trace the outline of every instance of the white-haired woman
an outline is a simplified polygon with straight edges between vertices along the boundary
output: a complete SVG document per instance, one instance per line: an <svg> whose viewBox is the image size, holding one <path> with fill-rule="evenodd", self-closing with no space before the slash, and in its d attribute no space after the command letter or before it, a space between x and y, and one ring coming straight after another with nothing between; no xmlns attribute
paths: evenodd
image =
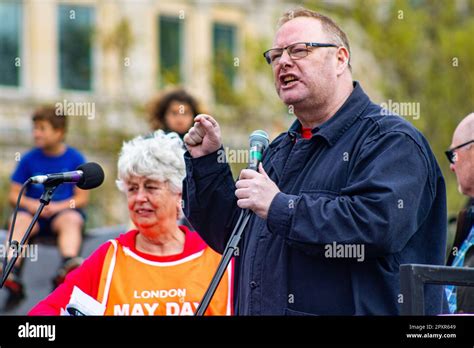
<svg viewBox="0 0 474 348"><path fill-rule="evenodd" d="M177 134L158 131L149 136L136 138L124 144L118 162L118 174L117 187L126 194L130 217L136 228L102 245L76 270L68 275L64 283L31 310L29 315L58 315L70 304L80 302L79 307L84 303L83 297L91 297L96 301L94 313L109 315L193 315L204 293L220 260L220 256L206 245L197 233L177 224L177 220L181 212L181 187L185 172L182 143ZM232 305L231 290L232 264L223 279L206 313L210 315L230 315Z"/></svg>

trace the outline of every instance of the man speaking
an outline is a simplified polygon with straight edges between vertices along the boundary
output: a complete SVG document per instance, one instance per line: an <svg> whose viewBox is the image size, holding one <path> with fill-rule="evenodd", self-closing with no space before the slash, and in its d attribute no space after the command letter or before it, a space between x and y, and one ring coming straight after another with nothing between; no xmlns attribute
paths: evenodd
<svg viewBox="0 0 474 348"><path fill-rule="evenodd" d="M443 264L446 239L446 209L445 186L441 172L426 140L414 127L399 117L389 115L371 101L358 82L352 80L349 43L346 35L330 18L309 10L298 9L286 13L282 18L271 48L263 54L273 72L276 91L283 102L293 108L296 119L290 129L276 138L265 151L259 171L243 170L237 182L233 181L229 165L220 160L219 154L222 144L219 125L213 117L206 115L196 116L194 125L184 139L188 149L185 155L187 174L184 184L185 213L206 242L213 248L222 253L239 215L240 207L254 212L244 232L237 260L238 272L236 280L236 314L241 315L394 315L399 313L400 303L404 300L399 291L399 265L404 263ZM442 288L426 290L426 314L433 314L441 312Z"/></svg>

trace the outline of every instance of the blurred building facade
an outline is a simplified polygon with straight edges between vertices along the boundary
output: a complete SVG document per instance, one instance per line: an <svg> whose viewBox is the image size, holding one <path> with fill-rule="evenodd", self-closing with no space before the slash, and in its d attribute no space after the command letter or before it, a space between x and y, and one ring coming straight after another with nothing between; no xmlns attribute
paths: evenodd
<svg viewBox="0 0 474 348"><path fill-rule="evenodd" d="M73 1L51 0L1 0L0 5L0 52L1 56L0 75L0 121L3 129L28 129L31 107L39 103L60 102L64 104L84 102L94 103L96 117L87 127L98 128L104 123L109 127L126 128L132 132L138 131L143 127L134 116L134 105L142 105L159 90L169 85L182 84L207 105L214 100L212 85L212 66L222 67L223 72L235 86L239 85L237 70L224 61L231 59L238 63L242 58L242 38L246 31L256 35L269 35L273 26L270 8L275 9L275 3L270 1L243 0L233 1L211 1L101 0L77 0Z"/></svg>
<svg viewBox="0 0 474 348"><path fill-rule="evenodd" d="M289 6L284 1L254 0L212 1L199 0L0 0L0 192L6 193L9 183L9 176L21 155L32 146L31 125L31 113L40 104L55 104L69 116L69 130L66 141L84 151L89 159L103 164L111 182L115 173L117 149L122 144L111 136L119 132L124 139L149 131L145 104L159 92L171 86L181 85L196 96L207 109L219 102L214 83L216 76L223 76L233 90L245 90L245 80L241 77L240 68L247 58L243 38L271 38L275 24L275 17L279 15L283 6ZM8 207L0 205L0 221L6 219ZM124 211L114 214L121 217ZM108 190L115 190L110 183Z"/></svg>

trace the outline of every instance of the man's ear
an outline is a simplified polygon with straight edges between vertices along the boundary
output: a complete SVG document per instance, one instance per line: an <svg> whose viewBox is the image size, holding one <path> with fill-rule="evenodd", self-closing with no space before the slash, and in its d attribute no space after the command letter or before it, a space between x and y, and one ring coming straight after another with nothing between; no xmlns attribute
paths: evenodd
<svg viewBox="0 0 474 348"><path fill-rule="evenodd" d="M336 54L337 60L337 74L340 75L346 70L344 69L349 69L349 62L350 56L348 50L343 46L339 46Z"/></svg>

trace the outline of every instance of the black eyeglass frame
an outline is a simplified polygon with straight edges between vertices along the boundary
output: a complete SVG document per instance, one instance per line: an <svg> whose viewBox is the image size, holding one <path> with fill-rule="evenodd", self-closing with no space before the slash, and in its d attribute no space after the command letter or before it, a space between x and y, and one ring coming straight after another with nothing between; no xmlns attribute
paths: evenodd
<svg viewBox="0 0 474 348"><path fill-rule="evenodd" d="M336 48L340 47L334 44L325 43L307 42L297 42L282 48L273 48L268 50L263 53L263 55L269 65L272 65L270 58L266 55L270 52L274 50L281 50L281 54L290 47L293 46L300 44L305 44L307 49L307 47L336 47ZM307 55L303 57L299 57L295 58L287 51L290 57L294 60L301 59L305 57L309 54L309 51L307 52L308 54Z"/></svg>
<svg viewBox="0 0 474 348"><path fill-rule="evenodd" d="M456 163L455 162L455 153L454 151L468 145L472 143L474 143L474 139L459 145L446 151L445 150L446 157L447 155L448 161L452 164Z"/></svg>

